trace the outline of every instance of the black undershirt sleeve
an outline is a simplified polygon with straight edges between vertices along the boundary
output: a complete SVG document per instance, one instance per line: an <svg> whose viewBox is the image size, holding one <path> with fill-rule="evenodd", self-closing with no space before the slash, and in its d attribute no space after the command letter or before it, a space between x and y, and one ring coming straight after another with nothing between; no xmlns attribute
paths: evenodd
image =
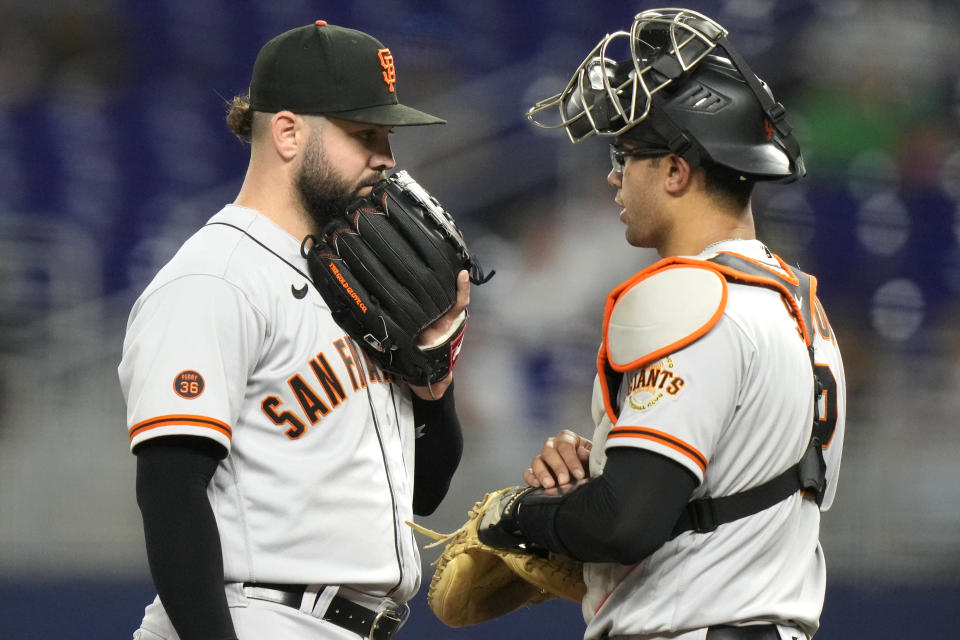
<svg viewBox="0 0 960 640"><path fill-rule="evenodd" d="M521 503L518 515L519 526L526 537L536 544L583 561L633 564L650 555L668 540L677 521L698 483L694 474L677 462L651 451L629 447L608 449L604 472L560 499Z"/></svg>
<svg viewBox="0 0 960 640"><path fill-rule="evenodd" d="M140 445L135 451L137 458L137 474L136 493L143 520L148 562L158 595L181 640L236 640L237 636L229 613L224 588L223 562L218 528L207 494L207 486L226 450L220 444L204 437L168 436L153 439Z"/></svg>
<svg viewBox="0 0 960 640"><path fill-rule="evenodd" d="M427 516L433 513L447 493L452 478L460 462L463 448L462 430L456 411L453 384L438 401L426 401L413 394L413 413L418 435L415 448L413 511L417 516Z"/></svg>

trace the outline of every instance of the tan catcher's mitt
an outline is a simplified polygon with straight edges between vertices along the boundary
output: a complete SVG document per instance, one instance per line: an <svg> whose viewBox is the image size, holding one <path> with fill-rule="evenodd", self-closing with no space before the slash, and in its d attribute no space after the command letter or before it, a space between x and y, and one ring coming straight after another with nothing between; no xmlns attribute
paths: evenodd
<svg viewBox="0 0 960 640"><path fill-rule="evenodd" d="M484 544L478 539L478 526L486 510L497 507L501 497L515 491L517 487L508 487L486 495L472 507L465 525L451 534L440 534L411 522L407 523L417 531L435 540L427 549L445 544L443 552L432 564L436 569L428 590L428 605L440 621L453 628L477 624L505 615L524 606L559 597L580 603L586 590L582 575L582 563L560 554L550 553L544 556L529 552L494 548Z"/></svg>

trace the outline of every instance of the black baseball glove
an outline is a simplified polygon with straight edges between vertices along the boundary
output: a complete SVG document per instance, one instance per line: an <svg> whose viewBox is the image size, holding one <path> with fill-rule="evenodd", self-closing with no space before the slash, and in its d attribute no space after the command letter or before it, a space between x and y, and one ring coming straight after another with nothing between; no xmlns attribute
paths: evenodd
<svg viewBox="0 0 960 640"><path fill-rule="evenodd" d="M461 233L448 212L403 170L374 185L371 195L352 204L341 218L328 223L320 238L308 236L300 249L308 261L311 277L330 309L334 319L365 351L378 366L415 385L428 385L446 377L459 354L468 315L465 311L440 343L422 349L417 344L418 335L453 308L457 297L457 275L466 268L474 285L486 282L494 273L485 276L477 260L469 252Z"/></svg>

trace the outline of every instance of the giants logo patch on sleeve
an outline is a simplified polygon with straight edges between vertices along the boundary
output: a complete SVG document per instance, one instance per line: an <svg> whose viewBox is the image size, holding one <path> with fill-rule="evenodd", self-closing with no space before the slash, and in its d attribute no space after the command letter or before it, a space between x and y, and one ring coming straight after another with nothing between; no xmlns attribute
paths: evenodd
<svg viewBox="0 0 960 640"><path fill-rule="evenodd" d="M204 380L198 372L191 370L185 370L176 376L173 383L173 389L177 395L186 399L192 399L197 397L202 394L205 386Z"/></svg>
<svg viewBox="0 0 960 640"><path fill-rule="evenodd" d="M683 389L685 382L675 371L675 361L669 356L657 362L637 370L630 377L627 401L632 409L639 410L644 410L654 405L666 397L676 397Z"/></svg>

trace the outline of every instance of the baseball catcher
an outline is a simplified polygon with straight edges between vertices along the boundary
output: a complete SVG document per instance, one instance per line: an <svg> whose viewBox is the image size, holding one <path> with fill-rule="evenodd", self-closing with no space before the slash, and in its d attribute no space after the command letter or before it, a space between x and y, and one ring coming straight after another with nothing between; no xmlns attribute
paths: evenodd
<svg viewBox="0 0 960 640"><path fill-rule="evenodd" d="M757 237L752 199L755 183L801 179L806 170L784 108L730 42L727 30L706 16L683 8L642 10L627 29L605 35L558 93L532 106L527 117L543 128L563 128L572 142L601 137L609 142L610 164L606 179L629 245L656 250L661 258L613 289L605 303L592 401L593 435L589 440L567 429L547 439L522 476L530 487L555 487L576 476L590 481L554 499L536 491L518 492L480 523L482 542L512 551L519 545L553 551L583 561L585 640L640 638L647 640L809 640L818 629L827 579L819 535L821 512L829 509L835 497L845 429L845 383L840 347L818 296L818 279L788 264Z"/></svg>
<svg viewBox="0 0 960 640"><path fill-rule="evenodd" d="M459 627L477 624L502 616L522 607L558 597L579 603L585 594L581 562L539 547L527 545L507 533L515 527L516 509L522 496L535 501L539 495L548 498L560 493L559 489L546 490L529 487L508 487L488 494L473 506L464 525L455 532L444 535L409 522L411 527L436 541L425 548L431 548L444 544L444 549L433 565L436 569L428 590L428 605L437 617L448 626Z"/></svg>
<svg viewBox="0 0 960 640"><path fill-rule="evenodd" d="M327 223L320 238L308 235L301 249L309 264L311 275L336 321L367 353L378 366L413 384L427 386L447 376L459 355L468 315L466 309L446 334L432 344L418 344L421 333L452 308L456 300L458 274L466 269L473 284L484 284L495 272L485 275L477 259L470 254L462 235L449 213L405 171L398 172L375 185L370 196L356 200L342 217Z"/></svg>

